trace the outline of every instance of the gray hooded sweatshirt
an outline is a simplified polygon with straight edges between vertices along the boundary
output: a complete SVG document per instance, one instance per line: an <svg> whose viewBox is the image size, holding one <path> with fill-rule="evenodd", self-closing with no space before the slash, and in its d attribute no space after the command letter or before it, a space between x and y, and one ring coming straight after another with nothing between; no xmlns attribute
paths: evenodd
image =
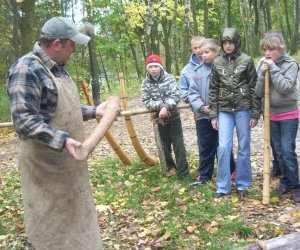
<svg viewBox="0 0 300 250"><path fill-rule="evenodd" d="M270 79L270 111L272 114L276 114L288 112L297 109L298 90L297 83L297 77L299 69L299 66L295 60L291 57L284 53L282 56L273 63L269 65ZM258 81L255 90L258 97L264 98L265 90L265 74L262 72L261 67L263 60L261 60L258 66Z"/></svg>

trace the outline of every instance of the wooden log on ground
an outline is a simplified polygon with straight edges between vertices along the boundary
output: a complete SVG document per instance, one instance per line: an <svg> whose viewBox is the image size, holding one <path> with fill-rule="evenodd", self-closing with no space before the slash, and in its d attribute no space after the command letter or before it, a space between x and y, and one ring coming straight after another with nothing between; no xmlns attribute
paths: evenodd
<svg viewBox="0 0 300 250"><path fill-rule="evenodd" d="M300 248L300 232L295 232L297 233L293 233L279 237L278 237L263 241L258 241L257 243L253 244L241 248L235 249L238 250L299 250Z"/></svg>

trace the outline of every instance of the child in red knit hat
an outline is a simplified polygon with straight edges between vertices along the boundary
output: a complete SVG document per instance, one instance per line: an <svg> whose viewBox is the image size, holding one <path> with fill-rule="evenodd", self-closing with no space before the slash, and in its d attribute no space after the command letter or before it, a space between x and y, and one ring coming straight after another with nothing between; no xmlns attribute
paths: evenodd
<svg viewBox="0 0 300 250"><path fill-rule="evenodd" d="M157 55L150 55L146 61L146 67L147 71L146 78L143 80L141 89L142 97L142 102L144 106L151 110L156 111L155 120L158 124L159 132L163 147L168 170L175 168L178 176L184 179L189 179L189 174L188 163L186 157L186 151L184 143L182 126L179 112L177 109L177 105L180 100L180 96L174 76L164 71L161 58ZM171 150L173 145L176 163L174 161Z"/></svg>

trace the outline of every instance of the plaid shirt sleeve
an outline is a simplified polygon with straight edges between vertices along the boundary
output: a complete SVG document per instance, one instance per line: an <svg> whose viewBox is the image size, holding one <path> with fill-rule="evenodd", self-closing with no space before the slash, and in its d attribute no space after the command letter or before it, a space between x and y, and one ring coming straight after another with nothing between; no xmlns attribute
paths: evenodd
<svg viewBox="0 0 300 250"><path fill-rule="evenodd" d="M54 114L57 101L57 92L45 69L35 60L29 57L23 57L16 62L10 69L7 84L7 90L9 97L11 113L14 126L17 132L20 136L29 137L41 144L45 145L57 150L62 150L68 134L49 126L49 123Z"/></svg>

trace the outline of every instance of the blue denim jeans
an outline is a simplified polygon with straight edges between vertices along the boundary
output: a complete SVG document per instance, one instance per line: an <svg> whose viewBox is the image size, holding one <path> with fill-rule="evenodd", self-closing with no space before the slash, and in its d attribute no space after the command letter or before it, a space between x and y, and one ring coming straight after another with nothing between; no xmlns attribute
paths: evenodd
<svg viewBox="0 0 300 250"><path fill-rule="evenodd" d="M298 127L299 119L289 119L291 120L273 121L270 122L271 128L271 137L273 148L274 153L278 162L282 176L281 175L280 184L284 186L291 188L291 189L300 187L299 178L299 172L298 167L297 156L295 151L296 145L296 139Z"/></svg>
<svg viewBox="0 0 300 250"><path fill-rule="evenodd" d="M235 185L237 190L244 190L252 187L252 174L250 158L250 122L251 110L241 110L243 111L227 112L219 112L218 116L219 128L219 135L218 158L217 180L216 183L218 193L223 193L227 194L231 193L231 186L230 163L230 157L232 149L233 141L233 136L234 128L236 128L238 143L237 155L236 168L236 174Z"/></svg>
<svg viewBox="0 0 300 250"><path fill-rule="evenodd" d="M199 164L198 171L202 181L206 181L211 180L213 172L214 166L214 162L217 155L218 141L218 131L214 129L211 124L211 120L205 119L196 120L196 126L197 138L199 158ZM230 172L231 174L235 171L235 166L233 154L231 154L230 163Z"/></svg>

